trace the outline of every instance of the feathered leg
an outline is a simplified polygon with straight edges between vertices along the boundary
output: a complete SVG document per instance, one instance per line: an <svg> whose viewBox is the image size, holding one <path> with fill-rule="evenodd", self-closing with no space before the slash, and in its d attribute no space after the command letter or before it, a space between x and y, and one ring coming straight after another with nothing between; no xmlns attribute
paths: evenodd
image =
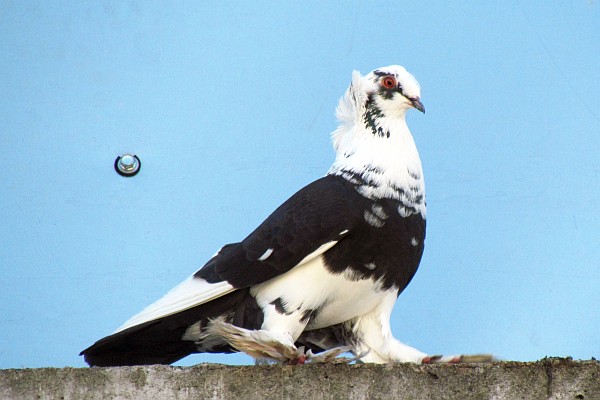
<svg viewBox="0 0 600 400"><path fill-rule="evenodd" d="M366 354L359 359L364 362L378 363L399 362L409 362L421 364L440 363L483 362L488 362L492 360L492 355L461 355L449 356L429 355L402 343L393 337L389 323L392 309L396 300L395 296L391 295L371 312L363 316L354 319L348 328L352 330L355 342L353 349L353 354Z"/></svg>

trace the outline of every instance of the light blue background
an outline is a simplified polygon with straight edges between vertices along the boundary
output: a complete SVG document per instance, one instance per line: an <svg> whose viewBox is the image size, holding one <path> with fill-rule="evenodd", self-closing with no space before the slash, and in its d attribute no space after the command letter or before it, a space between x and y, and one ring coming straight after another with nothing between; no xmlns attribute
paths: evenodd
<svg viewBox="0 0 600 400"><path fill-rule="evenodd" d="M381 66L401 63L420 80L426 115L410 111L408 121L420 151L426 175L428 207L428 237L420 271L396 304L392 324L396 337L426 352L447 354L490 352L503 359L534 360L547 356L571 356L583 360L600 354L600 3L581 0L526 2L316 2L76 2L0 1L0 367L84 366L78 352L105 335L199 268L223 244L240 240L298 188L325 174L334 157L328 134L335 128L334 110L355 68L364 73ZM135 152L143 161L140 175L127 180L112 170L117 154ZM202 362L245 363L252 361L244 355L200 356L185 358L184 365Z"/></svg>

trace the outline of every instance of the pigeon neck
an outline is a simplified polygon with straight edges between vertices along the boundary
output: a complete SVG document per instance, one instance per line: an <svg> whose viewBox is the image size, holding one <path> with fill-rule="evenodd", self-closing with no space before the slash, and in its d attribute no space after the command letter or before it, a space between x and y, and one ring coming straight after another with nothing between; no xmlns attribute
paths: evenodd
<svg viewBox="0 0 600 400"><path fill-rule="evenodd" d="M378 125L388 134L377 134L368 124L352 125L343 124L333 133L336 160L327 174L340 176L357 185L357 190L364 196L374 200L384 198L403 199L410 200L418 211L425 217L425 202L424 197L425 189L422 168L418 152L412 136L403 116L392 118L383 118Z"/></svg>

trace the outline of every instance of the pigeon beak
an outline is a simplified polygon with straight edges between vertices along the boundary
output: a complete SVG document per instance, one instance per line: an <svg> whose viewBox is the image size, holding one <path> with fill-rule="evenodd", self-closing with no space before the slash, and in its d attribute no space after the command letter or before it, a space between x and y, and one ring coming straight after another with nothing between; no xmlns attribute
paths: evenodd
<svg viewBox="0 0 600 400"><path fill-rule="evenodd" d="M410 99L413 107L423 113L425 113L425 109L424 106L420 100L421 99L417 97L417 98Z"/></svg>

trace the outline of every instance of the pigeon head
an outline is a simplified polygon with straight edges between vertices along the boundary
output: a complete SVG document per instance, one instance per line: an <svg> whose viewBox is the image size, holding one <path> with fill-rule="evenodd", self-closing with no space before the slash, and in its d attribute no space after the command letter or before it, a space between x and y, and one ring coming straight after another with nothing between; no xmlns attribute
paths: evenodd
<svg viewBox="0 0 600 400"><path fill-rule="evenodd" d="M357 71L353 72L352 81L344 96L340 100L336 114L340 124L333 134L334 144L337 150L339 142L345 138L349 140L353 138L362 131L371 136L382 138L389 138L394 131L403 131L402 127L398 128L398 124L404 124L406 113L411 107L425 113L425 109L421 101L420 86L416 79L403 67L398 65L393 65L376 69L364 76Z"/></svg>
<svg viewBox="0 0 600 400"><path fill-rule="evenodd" d="M367 95L367 101L374 103L386 114L404 114L408 108L414 108L424 113L425 109L420 99L420 88L419 84L416 80L404 67L396 65L390 66L377 69L360 79L364 81L362 86Z"/></svg>

